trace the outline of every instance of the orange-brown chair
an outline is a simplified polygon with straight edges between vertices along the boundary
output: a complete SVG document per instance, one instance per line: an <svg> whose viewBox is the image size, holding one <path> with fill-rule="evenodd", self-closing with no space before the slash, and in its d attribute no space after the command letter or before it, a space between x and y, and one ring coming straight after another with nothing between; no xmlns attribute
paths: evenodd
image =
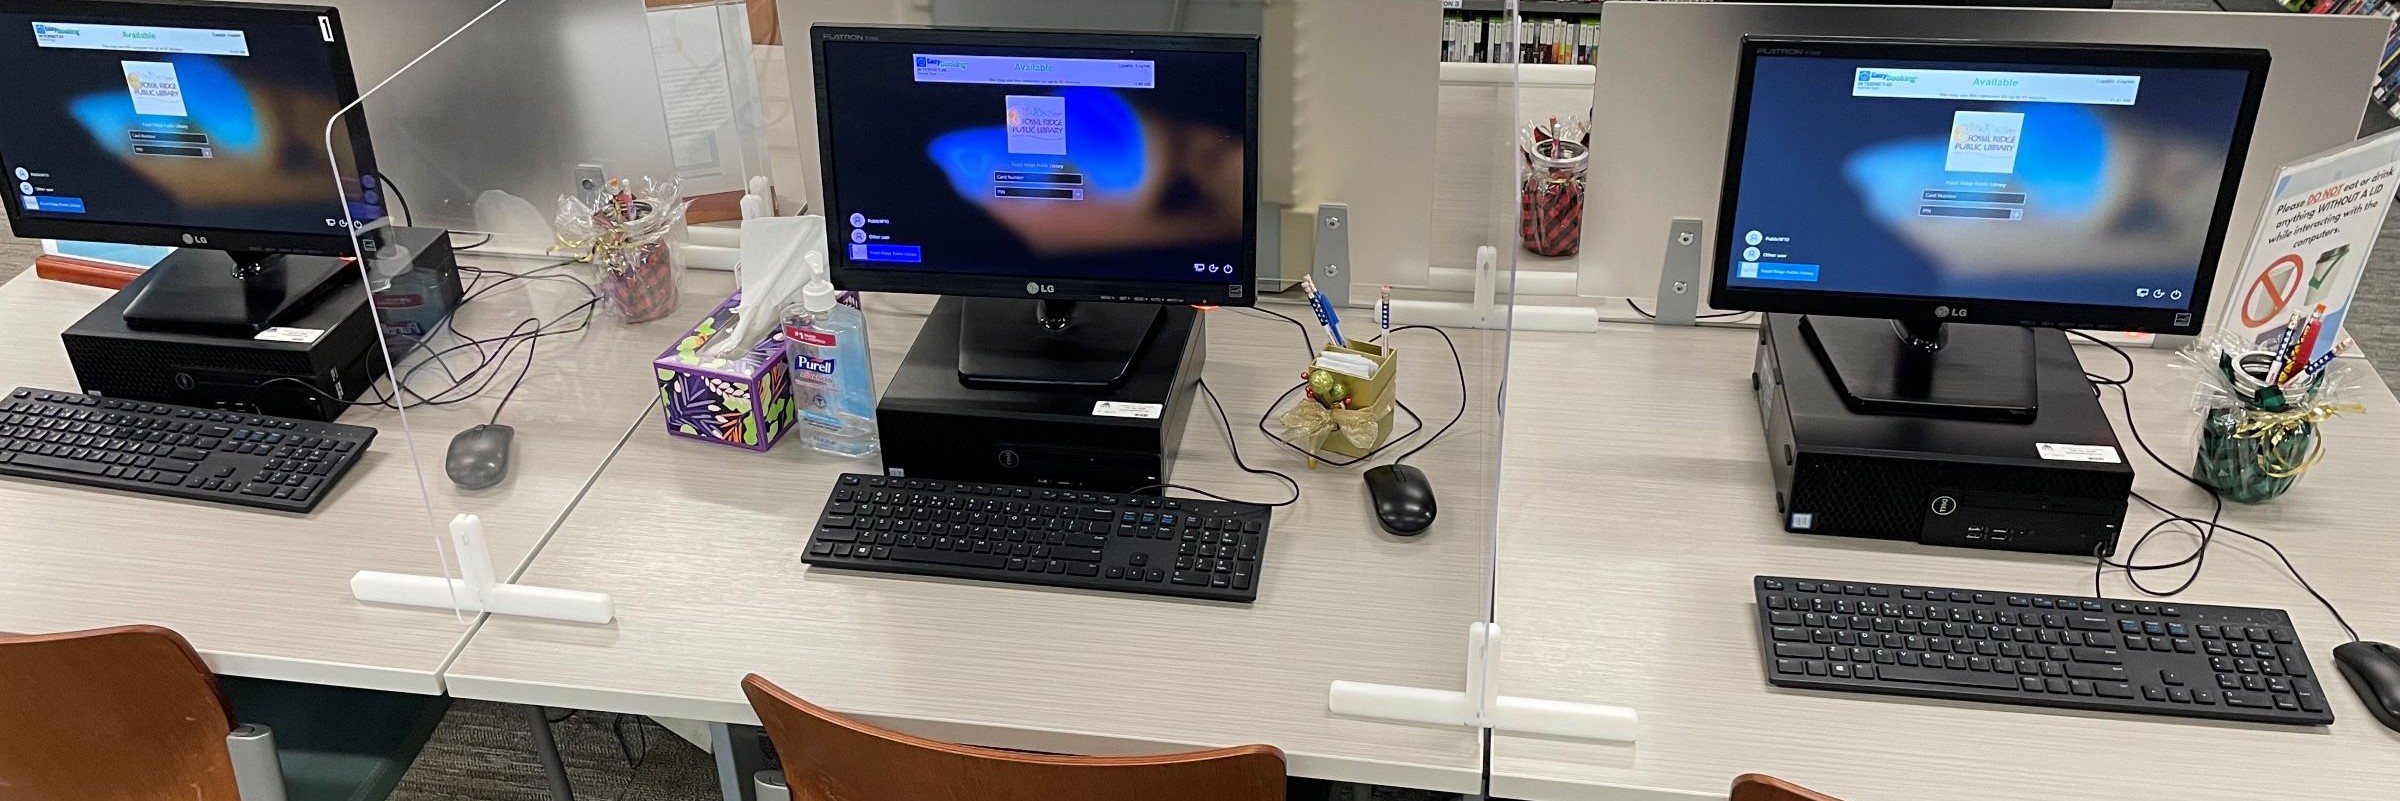
<svg viewBox="0 0 2400 801"><path fill-rule="evenodd" d="M0 636L0 722L0 788L0 801L54 801L61 799L132 801L372 801L387 797L446 713L449 698L214 676L190 644L173 630L139 625L30 636Z"/></svg>
<svg viewBox="0 0 2400 801"><path fill-rule="evenodd" d="M1729 801L1841 801L1831 796L1825 795L1774 777L1761 774L1745 774L1736 778L1733 784Z"/></svg>
<svg viewBox="0 0 2400 801"><path fill-rule="evenodd" d="M1273 746L1253 745L1160 756L1095 757L1036 754L952 744L881 729L820 708L753 674L743 680L744 689L779 755L783 770L762 772L755 785L761 801L1179 801L1280 801L1285 798L1285 760Z"/></svg>
<svg viewBox="0 0 2400 801"><path fill-rule="evenodd" d="M272 733L263 727L237 725L214 677L188 643L174 631L154 626L124 626L56 634L0 638L0 720L15 721L0 731L0 801L79 798L174 801L281 801L285 798Z"/></svg>

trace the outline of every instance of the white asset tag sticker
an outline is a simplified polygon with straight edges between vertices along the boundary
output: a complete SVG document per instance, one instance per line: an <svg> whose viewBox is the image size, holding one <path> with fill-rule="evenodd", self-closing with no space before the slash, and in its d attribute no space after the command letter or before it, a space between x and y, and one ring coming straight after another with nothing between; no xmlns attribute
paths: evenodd
<svg viewBox="0 0 2400 801"><path fill-rule="evenodd" d="M258 340L297 343L314 343L326 333L319 329L274 327L259 332L254 338Z"/></svg>
<svg viewBox="0 0 2400 801"><path fill-rule="evenodd" d="M1154 404L1108 401L1097 401L1094 406L1093 415L1125 418L1158 419L1163 415L1163 404Z"/></svg>
<svg viewBox="0 0 2400 801"><path fill-rule="evenodd" d="M2116 448L2109 446L2048 443L2036 443L2038 452L2041 458L2047 460L2070 461L2117 464L2122 461L2119 453Z"/></svg>

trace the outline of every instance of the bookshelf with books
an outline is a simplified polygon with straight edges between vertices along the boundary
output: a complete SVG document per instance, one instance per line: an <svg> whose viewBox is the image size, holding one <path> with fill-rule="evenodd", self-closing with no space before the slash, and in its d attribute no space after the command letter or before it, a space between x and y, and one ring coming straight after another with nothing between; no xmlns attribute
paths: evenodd
<svg viewBox="0 0 2400 801"><path fill-rule="evenodd" d="M1524 15L1551 14L1582 15L1599 15L1602 3L1597 0L1519 0L1519 12ZM1478 12L1502 12L1506 10L1506 0L1459 0L1454 4L1445 3L1445 8Z"/></svg>
<svg viewBox="0 0 2400 801"><path fill-rule="evenodd" d="M1595 64L1599 40L1597 13L1577 16L1525 16L1517 21L1518 35L1512 38L1509 33L1510 22L1502 12L1454 11L1445 14L1441 46L1442 62L1548 64ZM1599 3L1551 3L1555 5L1588 6L1597 10ZM1508 45L1513 41L1517 44L1513 60Z"/></svg>

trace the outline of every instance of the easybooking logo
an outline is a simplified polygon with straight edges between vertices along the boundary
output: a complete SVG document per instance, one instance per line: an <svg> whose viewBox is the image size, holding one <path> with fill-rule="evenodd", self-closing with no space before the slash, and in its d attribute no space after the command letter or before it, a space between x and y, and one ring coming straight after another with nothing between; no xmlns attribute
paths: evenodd
<svg viewBox="0 0 2400 801"><path fill-rule="evenodd" d="M1903 99L1921 99L2005 102L2038 102L2104 105L2135 105L2141 76L2096 74L1887 68L1858 70L1852 96Z"/></svg>

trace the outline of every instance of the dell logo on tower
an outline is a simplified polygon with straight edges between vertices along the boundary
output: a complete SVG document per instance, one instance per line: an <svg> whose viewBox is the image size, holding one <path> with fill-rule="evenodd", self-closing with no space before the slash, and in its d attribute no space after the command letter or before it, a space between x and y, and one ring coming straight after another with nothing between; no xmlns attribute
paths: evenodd
<svg viewBox="0 0 2400 801"><path fill-rule="evenodd" d="M1025 286L1026 291L1030 294L1037 294L1053 293L1057 290L1054 285L1047 285L1036 282L1028 282Z"/></svg>

